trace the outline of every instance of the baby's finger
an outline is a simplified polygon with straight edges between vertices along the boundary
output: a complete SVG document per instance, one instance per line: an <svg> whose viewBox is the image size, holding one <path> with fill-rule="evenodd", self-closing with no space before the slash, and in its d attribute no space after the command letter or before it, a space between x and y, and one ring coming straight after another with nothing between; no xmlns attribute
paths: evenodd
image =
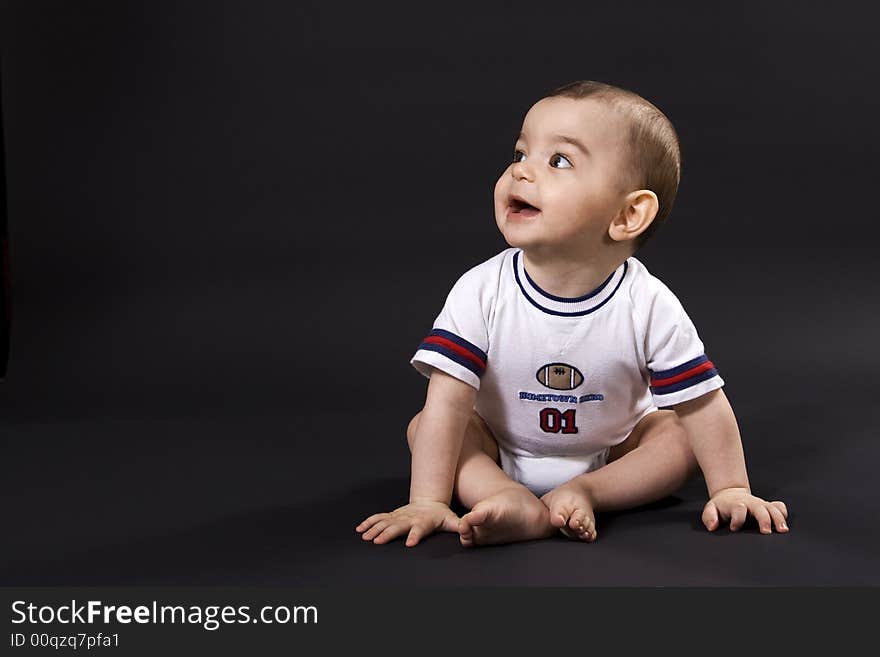
<svg viewBox="0 0 880 657"><path fill-rule="evenodd" d="M705 506L702 515L702 519L703 523L709 531L714 531L719 526L719 520L718 511L715 503L710 501Z"/></svg>
<svg viewBox="0 0 880 657"><path fill-rule="evenodd" d="M371 540L384 530L390 523L390 519L383 519L374 524L371 528L364 533L362 535L363 540Z"/></svg>
<svg viewBox="0 0 880 657"><path fill-rule="evenodd" d="M740 502L733 505L731 513L730 531L738 531L744 524L748 516L748 508L745 503Z"/></svg>
<svg viewBox="0 0 880 657"><path fill-rule="evenodd" d="M787 519L788 513L787 507L784 502L780 501L774 501L770 503L780 510L783 516Z"/></svg>
<svg viewBox="0 0 880 657"><path fill-rule="evenodd" d="M382 532L373 539L374 544L384 544L396 538L406 532L407 527L399 523L391 523Z"/></svg>
<svg viewBox="0 0 880 657"><path fill-rule="evenodd" d="M367 529L375 524L375 523L388 515L387 513L378 513L370 516L364 520L356 527L356 531L361 532Z"/></svg>
<svg viewBox="0 0 880 657"><path fill-rule="evenodd" d="M406 539L405 544L408 547L412 547L418 544L423 537L429 533L429 529L427 527L420 525L413 525Z"/></svg>
<svg viewBox="0 0 880 657"><path fill-rule="evenodd" d="M773 524L778 532L787 532L788 528L785 517L782 512L774 503L770 503L766 507L773 520Z"/></svg>
<svg viewBox="0 0 880 657"><path fill-rule="evenodd" d="M763 502L759 501L752 506L751 510L758 523L760 532L763 534L772 534L772 520L769 512Z"/></svg>

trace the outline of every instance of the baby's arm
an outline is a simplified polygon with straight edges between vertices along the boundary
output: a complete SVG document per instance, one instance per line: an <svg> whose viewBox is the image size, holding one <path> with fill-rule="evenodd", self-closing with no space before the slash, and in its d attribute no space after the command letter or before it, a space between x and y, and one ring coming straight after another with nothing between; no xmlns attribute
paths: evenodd
<svg viewBox="0 0 880 657"><path fill-rule="evenodd" d="M721 520L730 519L730 529L735 532L743 525L749 513L755 517L762 533L770 534L774 525L777 531L787 532L787 508L782 501L768 502L751 494L740 435L733 411L722 389L717 389L693 399L673 406L686 429L692 449L704 475L710 499L703 510L702 519L708 530L713 531L719 526L719 515Z"/></svg>
<svg viewBox="0 0 880 657"><path fill-rule="evenodd" d="M430 378L425 406L421 413L412 448L411 482L409 503L389 513L374 514L362 522L356 529L363 534L363 538L378 544L387 542L408 532L406 543L408 547L416 545L420 539L439 529L458 532L458 517L449 507L452 495L456 469L466 428L476 400L477 390L470 385L435 368Z"/></svg>

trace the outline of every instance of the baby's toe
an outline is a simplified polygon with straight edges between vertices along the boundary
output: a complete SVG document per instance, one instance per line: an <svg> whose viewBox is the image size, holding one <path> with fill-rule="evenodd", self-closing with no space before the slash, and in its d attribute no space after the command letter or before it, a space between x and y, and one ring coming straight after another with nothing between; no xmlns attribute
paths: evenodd
<svg viewBox="0 0 880 657"><path fill-rule="evenodd" d="M577 539L580 537L575 530L571 530L566 527L559 528L560 533L567 538L572 539Z"/></svg>
<svg viewBox="0 0 880 657"><path fill-rule="evenodd" d="M569 528L580 534L587 530L593 529L593 520L586 509L579 508L574 511L569 522Z"/></svg>
<svg viewBox="0 0 880 657"><path fill-rule="evenodd" d="M474 545L474 536L473 529L467 519L467 516L463 516L459 521L458 531L461 545L465 547L470 547Z"/></svg>
<svg viewBox="0 0 880 657"><path fill-rule="evenodd" d="M594 524L591 518L586 517L579 527L579 537L583 540L590 542L594 541L597 535Z"/></svg>
<svg viewBox="0 0 880 657"><path fill-rule="evenodd" d="M550 514L550 521L551 525L559 529L564 531L568 524L569 520L566 511L555 511Z"/></svg>
<svg viewBox="0 0 880 657"><path fill-rule="evenodd" d="M485 524L489 519L491 508L487 505L478 502L467 514L461 517L472 532L473 527Z"/></svg>

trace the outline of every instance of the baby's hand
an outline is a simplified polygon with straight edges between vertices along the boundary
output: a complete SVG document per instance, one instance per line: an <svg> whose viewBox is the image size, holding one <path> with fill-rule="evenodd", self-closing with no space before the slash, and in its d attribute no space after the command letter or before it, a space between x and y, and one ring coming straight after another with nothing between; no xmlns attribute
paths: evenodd
<svg viewBox="0 0 880 657"><path fill-rule="evenodd" d="M416 546L422 538L438 530L458 533L459 518L445 503L429 500L415 500L389 513L378 513L367 518L356 527L356 531L363 532L362 540L371 540L376 544L382 544L392 540L407 532L406 547Z"/></svg>
<svg viewBox="0 0 880 657"><path fill-rule="evenodd" d="M750 513L755 517L758 522L761 533L766 534L772 533L772 526L775 525L777 532L788 532L786 521L788 513L785 504L780 501L768 502L751 494L746 488L727 488L717 492L706 505L702 514L702 520L708 531L713 531L719 527L719 518L724 521L730 519L730 531L736 531L741 528Z"/></svg>
<svg viewBox="0 0 880 657"><path fill-rule="evenodd" d="M567 537L591 542L595 540L597 535L592 501L584 488L572 479L547 493L540 498L549 509L550 523Z"/></svg>

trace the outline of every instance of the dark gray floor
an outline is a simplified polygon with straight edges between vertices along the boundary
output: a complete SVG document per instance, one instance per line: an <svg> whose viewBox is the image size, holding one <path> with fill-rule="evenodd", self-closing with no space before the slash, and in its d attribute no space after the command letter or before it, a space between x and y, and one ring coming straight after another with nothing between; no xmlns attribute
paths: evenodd
<svg viewBox="0 0 880 657"><path fill-rule="evenodd" d="M596 585L600 586L785 585L879 585L876 476L878 419L876 368L860 375L844 357L854 345L836 340L812 351L809 368L749 356L734 344L756 328L746 328L737 336L717 333L718 355L743 436L753 489L765 498L785 500L790 509L790 534L762 536L752 524L739 533L704 531L699 520L704 497L701 481L694 481L673 497L646 508L597 518L601 538L591 546L557 539L473 550L461 549L454 534L438 535L409 550L399 541L383 546L363 543L353 528L363 516L403 504L407 491L408 460L402 431L419 406L426 382L399 357L376 380L387 385L378 389L353 381L348 395L335 396L280 376L248 380L237 365L228 381L179 370L161 386L119 375L112 386L104 383L100 372L71 372L71 380L38 375L57 366L33 360L29 374L15 357L2 390L3 494L4 537L0 583L7 585L191 584L378 585ZM17 324L20 335L39 335L43 317L25 312ZM784 319L807 299L777 299ZM780 336L776 354L798 352ZM76 354L78 347L56 348L56 356ZM799 338L823 328L805 324ZM780 334L788 320L776 319ZM78 348L89 349L86 334Z"/></svg>
<svg viewBox="0 0 880 657"><path fill-rule="evenodd" d="M880 585L875 519L865 494L870 487L877 449L870 429L841 431L841 418L795 406L784 410L804 416L793 428L804 445L801 454L779 466L779 444L748 445L754 489L765 496L785 498L791 510L789 535L761 536L753 526L739 533L708 533L698 524L703 493L698 481L662 503L630 512L598 517L601 539L591 546L558 539L474 550L461 549L454 535L439 535L410 550L398 542L383 546L362 543L352 527L366 514L399 505L408 487L402 470L394 477L388 464L375 463L366 448L352 448L344 462L328 451L283 445L280 435L297 430L321 431L293 418L256 420L222 419L38 422L4 427L4 435L17 437L4 461L12 465L3 499L6 533L1 580L6 585L199 583L314 585L661 585ZM368 428L385 423L388 415L340 413L339 419L352 419L365 428L364 441L381 440L384 432ZM753 414L742 416L744 426L759 426L778 438L782 423ZM832 432L849 436L846 449L824 439ZM301 489L306 472L310 482L326 477L307 493Z"/></svg>

